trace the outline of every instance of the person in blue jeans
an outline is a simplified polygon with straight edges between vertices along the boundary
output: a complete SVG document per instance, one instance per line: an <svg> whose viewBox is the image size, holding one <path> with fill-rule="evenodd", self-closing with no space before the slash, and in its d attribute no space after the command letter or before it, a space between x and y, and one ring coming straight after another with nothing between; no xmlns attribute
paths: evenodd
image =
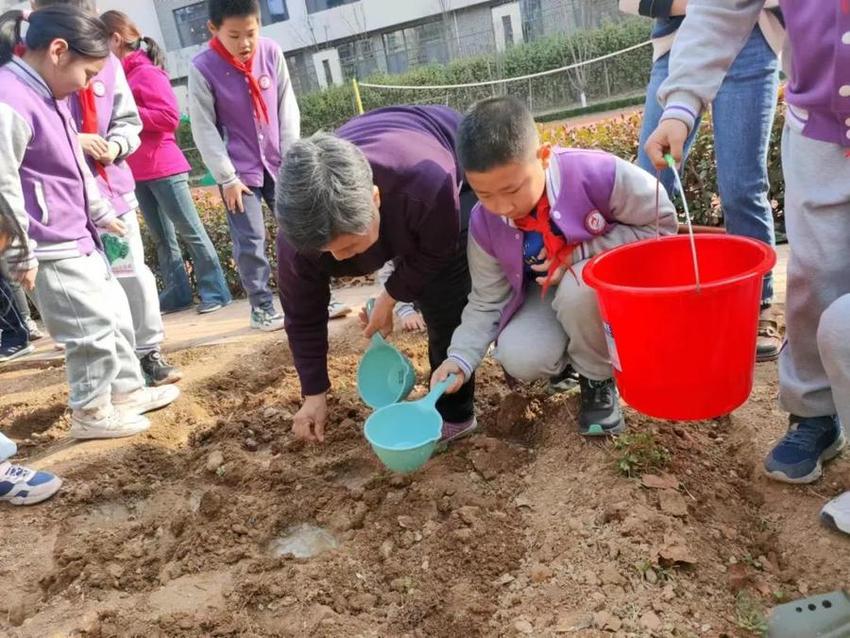
<svg viewBox="0 0 850 638"><path fill-rule="evenodd" d="M0 363L6 362L19 357L25 356L33 351L34 347L30 342L30 336L23 318L18 310L13 289L11 283L0 270Z"/></svg>
<svg viewBox="0 0 850 638"><path fill-rule="evenodd" d="M197 311L202 314L213 312L231 303L232 299L217 253L201 221L190 192L188 174L191 168L176 141L175 132L181 120L177 100L164 67L164 52L153 39L143 36L136 25L123 13L110 10L101 17L112 35L110 47L122 64L142 121L141 146L127 160L136 181L136 196L148 230L156 245L159 269L165 286L159 295L161 308L164 313L185 309L193 304L194 294L186 269L182 251L177 239L179 235L188 248L198 289L200 301Z"/></svg>
<svg viewBox="0 0 850 638"><path fill-rule="evenodd" d="M768 197L767 155L776 107L779 65L778 56L784 40L784 30L776 2L768 2L758 24L735 60L712 105L712 113L717 171L717 186L722 205L726 229L730 234L749 237L775 246L773 212ZM658 125L663 112L657 97L657 90L667 78L670 52L678 30L685 18L688 0L620 0L621 11L655 18L652 33L654 60L648 85L637 160L637 164L654 175L658 172L643 149L646 141ZM778 359L782 338L771 308L774 291L773 276L771 272L764 278L757 350L758 362ZM671 169L661 171L660 179L671 198L675 195L674 176ZM685 149L685 159L698 133L699 121L688 137Z"/></svg>

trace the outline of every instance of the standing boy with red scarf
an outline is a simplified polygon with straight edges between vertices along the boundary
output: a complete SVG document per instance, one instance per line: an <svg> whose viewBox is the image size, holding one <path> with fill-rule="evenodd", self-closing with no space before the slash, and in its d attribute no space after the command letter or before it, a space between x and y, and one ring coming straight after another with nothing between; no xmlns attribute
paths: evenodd
<svg viewBox="0 0 850 638"><path fill-rule="evenodd" d="M290 144L300 137L300 115L284 57L279 45L272 40L260 37L261 17L258 0L209 0L209 28L213 35L208 48L195 56L189 74L189 106L193 137L205 163L219 185L226 208L235 258L242 284L248 294L252 309L251 327L267 331L283 329L283 316L275 308L269 284L271 269L265 253L266 241L262 202L274 209L275 186L283 154Z"/></svg>
<svg viewBox="0 0 850 638"><path fill-rule="evenodd" d="M491 343L498 341L494 355L509 375L522 382L561 376L570 365L579 375L581 391L580 435L593 436L617 434L625 427L595 292L582 281L582 271L588 259L605 250L641 239L675 233L678 227L675 211L663 188L658 196L656 179L640 168L605 152L554 147L541 143L531 114L519 99L499 96L476 103L460 124L456 145L458 160L479 200L470 217L468 251L472 289L459 327L455 330L446 361L433 373L432 384L454 373L459 378L448 392L456 392L480 364Z"/></svg>

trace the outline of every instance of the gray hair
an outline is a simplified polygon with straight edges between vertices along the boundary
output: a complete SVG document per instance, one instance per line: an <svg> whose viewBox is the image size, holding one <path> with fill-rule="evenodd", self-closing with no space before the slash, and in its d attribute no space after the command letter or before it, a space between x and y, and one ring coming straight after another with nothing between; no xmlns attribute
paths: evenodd
<svg viewBox="0 0 850 638"><path fill-rule="evenodd" d="M308 138L297 141L289 148L283 160L279 178L276 202L276 217L284 236L294 248L304 251L319 250L339 236L345 234L365 234L374 218L373 187L372 169L363 153L353 144L330 134L319 132Z"/></svg>

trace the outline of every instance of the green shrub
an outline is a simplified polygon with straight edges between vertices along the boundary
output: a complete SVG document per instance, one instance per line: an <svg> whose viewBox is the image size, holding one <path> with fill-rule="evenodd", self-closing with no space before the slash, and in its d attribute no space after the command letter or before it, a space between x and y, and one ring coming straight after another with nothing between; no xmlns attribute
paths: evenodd
<svg viewBox="0 0 850 638"><path fill-rule="evenodd" d="M225 210L220 197L213 189L208 190L196 189L192 193L201 220L205 227L220 260L226 281L231 292L236 297L243 297L245 294L240 281L236 264L232 254L232 244ZM272 268L272 287L275 283L276 263L275 241L277 230L277 225L273 215L264 206L266 225L266 253ZM158 288L162 291L162 280L157 257L156 247L140 216L146 261L156 275ZM189 253L181 242L184 258L192 283L196 285L194 274L189 259Z"/></svg>

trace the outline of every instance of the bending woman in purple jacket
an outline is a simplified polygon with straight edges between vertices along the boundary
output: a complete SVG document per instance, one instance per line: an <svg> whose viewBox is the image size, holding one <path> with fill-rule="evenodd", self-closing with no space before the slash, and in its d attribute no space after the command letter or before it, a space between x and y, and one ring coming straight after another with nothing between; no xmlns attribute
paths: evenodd
<svg viewBox="0 0 850 638"><path fill-rule="evenodd" d="M281 229L278 239L278 280L289 341L306 401L294 418L293 429L298 438L323 442L327 409L326 394L330 387L327 368L329 280L333 276L370 274L393 258L396 267L379 296L364 335L369 337L378 331L386 335L391 331L396 301L417 301L427 324L431 367L436 368L444 359L454 331L459 324L471 286L465 250L469 212L477 200L463 185L453 146L461 116L449 108L434 106L401 106L376 110L350 120L333 135L321 134L294 143L285 156L279 180L276 213ZM436 405L444 419L443 436L445 441L472 432L476 426L473 409L474 378L457 393L443 398Z"/></svg>

